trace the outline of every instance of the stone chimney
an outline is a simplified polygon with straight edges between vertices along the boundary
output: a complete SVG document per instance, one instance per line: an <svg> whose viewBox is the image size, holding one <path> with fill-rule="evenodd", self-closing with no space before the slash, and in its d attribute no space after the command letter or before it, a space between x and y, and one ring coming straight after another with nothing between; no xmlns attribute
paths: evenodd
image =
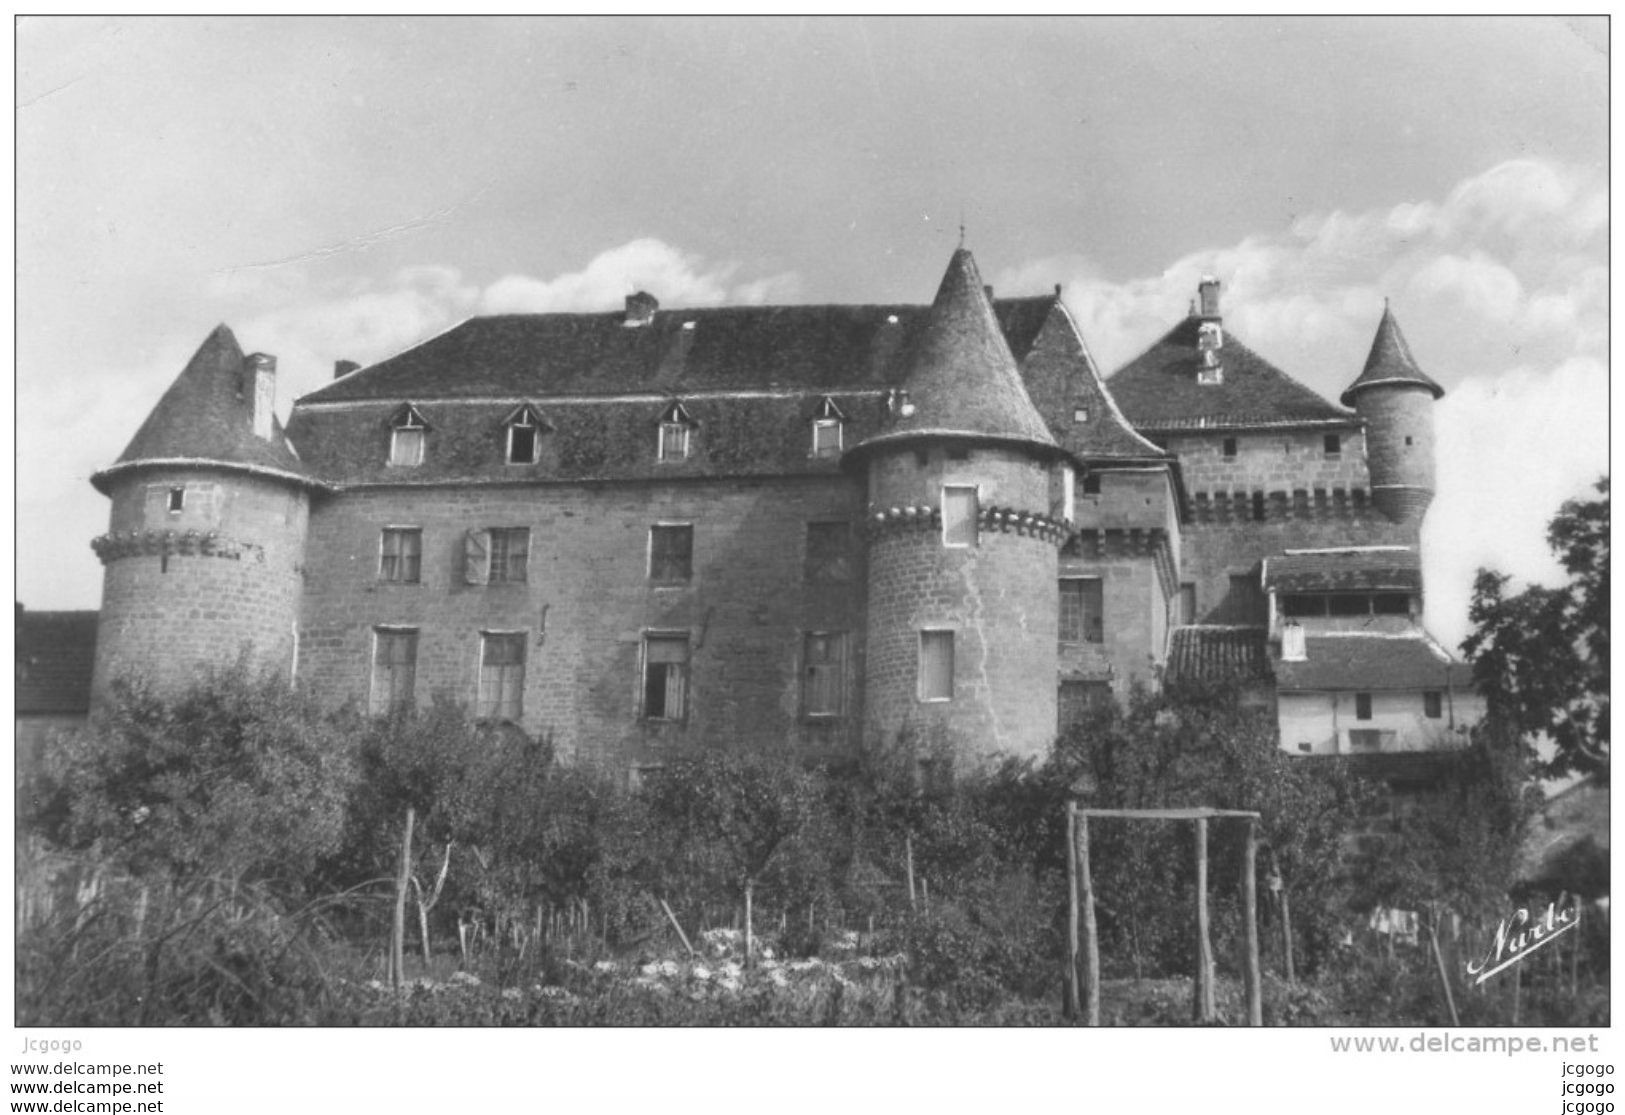
<svg viewBox="0 0 1625 1115"><path fill-rule="evenodd" d="M1198 287L1200 317L1216 320L1221 317L1220 306L1220 281L1212 275L1202 275Z"/></svg>
<svg viewBox="0 0 1625 1115"><path fill-rule="evenodd" d="M659 306L657 299L652 295L642 290L626 296L625 303L625 315L623 324L628 327L638 327L650 324Z"/></svg>
<svg viewBox="0 0 1625 1115"><path fill-rule="evenodd" d="M262 353L254 353L245 358L245 376L252 390L252 420L255 435L267 440L271 440L274 420L276 357Z"/></svg>
<svg viewBox="0 0 1625 1115"><path fill-rule="evenodd" d="M334 378L338 379L360 369L361 365L355 361L341 359L336 361L334 365Z"/></svg>

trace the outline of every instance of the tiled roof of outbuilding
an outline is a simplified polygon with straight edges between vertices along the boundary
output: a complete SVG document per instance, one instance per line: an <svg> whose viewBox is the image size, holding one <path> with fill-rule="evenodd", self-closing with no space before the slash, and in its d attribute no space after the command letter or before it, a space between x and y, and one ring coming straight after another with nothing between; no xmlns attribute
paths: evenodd
<svg viewBox="0 0 1625 1115"><path fill-rule="evenodd" d="M1373 387L1385 385L1414 385L1428 389L1436 400L1444 394L1444 389L1420 370L1392 313L1386 305L1362 372L1339 397L1344 406L1352 406L1357 392Z"/></svg>
<svg viewBox="0 0 1625 1115"><path fill-rule="evenodd" d="M52 611L30 612L19 609L16 619L16 673L15 706L17 715L88 712L97 636L97 611Z"/></svg>
<svg viewBox="0 0 1625 1115"><path fill-rule="evenodd" d="M1197 338L1204 319L1194 314L1183 320L1143 353L1113 374L1105 383L1132 424L1140 430L1239 429L1304 425L1357 425L1359 418L1334 406L1246 347L1226 329L1218 356L1223 370L1223 383L1203 385L1196 380L1201 360Z"/></svg>
<svg viewBox="0 0 1625 1115"><path fill-rule="evenodd" d="M1422 592L1422 575L1419 553L1410 548L1374 548L1367 550L1338 550L1278 555L1265 559L1263 577L1266 590L1285 592L1389 591L1415 593Z"/></svg>
<svg viewBox="0 0 1625 1115"><path fill-rule="evenodd" d="M253 430L254 385L241 348L229 328L220 324L209 335L147 417L114 465L95 474L91 482L105 492L108 475L150 461L207 461L284 474L296 479L305 475L305 469L288 444L281 425L273 415L270 439L258 437Z"/></svg>
<svg viewBox="0 0 1625 1115"><path fill-rule="evenodd" d="M1273 665L1279 691L1409 691L1450 688L1459 690L1472 688L1469 669L1449 656L1440 645L1420 632L1410 634L1345 633L1307 636L1305 661L1279 660Z"/></svg>
<svg viewBox="0 0 1625 1115"><path fill-rule="evenodd" d="M1215 683L1267 681L1273 677L1268 651L1267 630L1262 627L1192 625L1174 628L1171 634L1168 657L1163 676L1168 683Z"/></svg>
<svg viewBox="0 0 1625 1115"><path fill-rule="evenodd" d="M1010 346L1002 332L970 251L960 248L953 254L920 333L912 340L902 384L914 408L912 413L897 414L886 430L853 447L858 450L878 443L957 435L1013 442L1054 450L1056 443L1028 395Z"/></svg>

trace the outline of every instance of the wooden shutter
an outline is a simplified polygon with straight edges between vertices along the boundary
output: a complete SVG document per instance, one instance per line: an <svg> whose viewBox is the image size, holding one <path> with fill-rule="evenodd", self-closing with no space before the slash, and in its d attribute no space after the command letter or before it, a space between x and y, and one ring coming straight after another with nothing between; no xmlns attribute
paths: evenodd
<svg viewBox="0 0 1625 1115"><path fill-rule="evenodd" d="M950 546L974 546L977 541L977 519L978 505L976 488L968 486L944 486L942 490L942 519L944 544Z"/></svg>
<svg viewBox="0 0 1625 1115"><path fill-rule="evenodd" d="M953 644L954 634L950 631L931 630L920 632L919 663L919 696L921 700L947 700L953 698L954 648Z"/></svg>
<svg viewBox="0 0 1625 1115"><path fill-rule="evenodd" d="M465 535L464 573L465 583L482 586L489 581L490 535L488 531L475 529L467 531Z"/></svg>

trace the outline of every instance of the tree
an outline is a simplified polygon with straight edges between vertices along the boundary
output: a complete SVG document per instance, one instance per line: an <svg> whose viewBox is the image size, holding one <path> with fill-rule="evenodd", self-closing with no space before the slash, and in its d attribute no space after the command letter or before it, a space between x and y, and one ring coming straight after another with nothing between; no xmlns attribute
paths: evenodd
<svg viewBox="0 0 1625 1115"><path fill-rule="evenodd" d="M296 891L304 886L316 861L338 849L343 836L347 798L357 770L350 738L306 698L273 673L257 678L241 662L236 670L210 673L180 694L167 698L143 683L116 683L109 706L97 713L89 728L49 756L48 773L57 802L50 836L68 847L98 846L116 865L137 875L159 873L181 881L206 877L241 882L276 881Z"/></svg>
<svg viewBox="0 0 1625 1115"><path fill-rule="evenodd" d="M1609 767L1609 480L1604 476L1595 486L1601 498L1566 501L1549 525L1547 540L1570 578L1566 585L1554 588L1535 584L1508 596L1509 577L1481 568L1476 579L1469 617L1475 629L1462 646L1473 665L1475 681L1487 700L1488 725L1508 738L1527 742L1543 734L1556 746L1552 757L1535 765L1536 773L1553 777L1579 771L1607 778Z"/></svg>

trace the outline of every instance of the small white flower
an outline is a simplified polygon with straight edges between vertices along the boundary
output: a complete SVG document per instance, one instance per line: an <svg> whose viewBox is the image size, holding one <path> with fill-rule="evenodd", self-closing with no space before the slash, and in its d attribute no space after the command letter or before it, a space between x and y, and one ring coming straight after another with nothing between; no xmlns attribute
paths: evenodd
<svg viewBox="0 0 1625 1115"><path fill-rule="evenodd" d="M452 984L460 984L470 986L481 986L481 980L473 974L465 971L458 971L449 978L448 982Z"/></svg>
<svg viewBox="0 0 1625 1115"><path fill-rule="evenodd" d="M710 970L700 965L694 965L691 971L692 976L699 980L706 980L710 979L712 974Z"/></svg>

